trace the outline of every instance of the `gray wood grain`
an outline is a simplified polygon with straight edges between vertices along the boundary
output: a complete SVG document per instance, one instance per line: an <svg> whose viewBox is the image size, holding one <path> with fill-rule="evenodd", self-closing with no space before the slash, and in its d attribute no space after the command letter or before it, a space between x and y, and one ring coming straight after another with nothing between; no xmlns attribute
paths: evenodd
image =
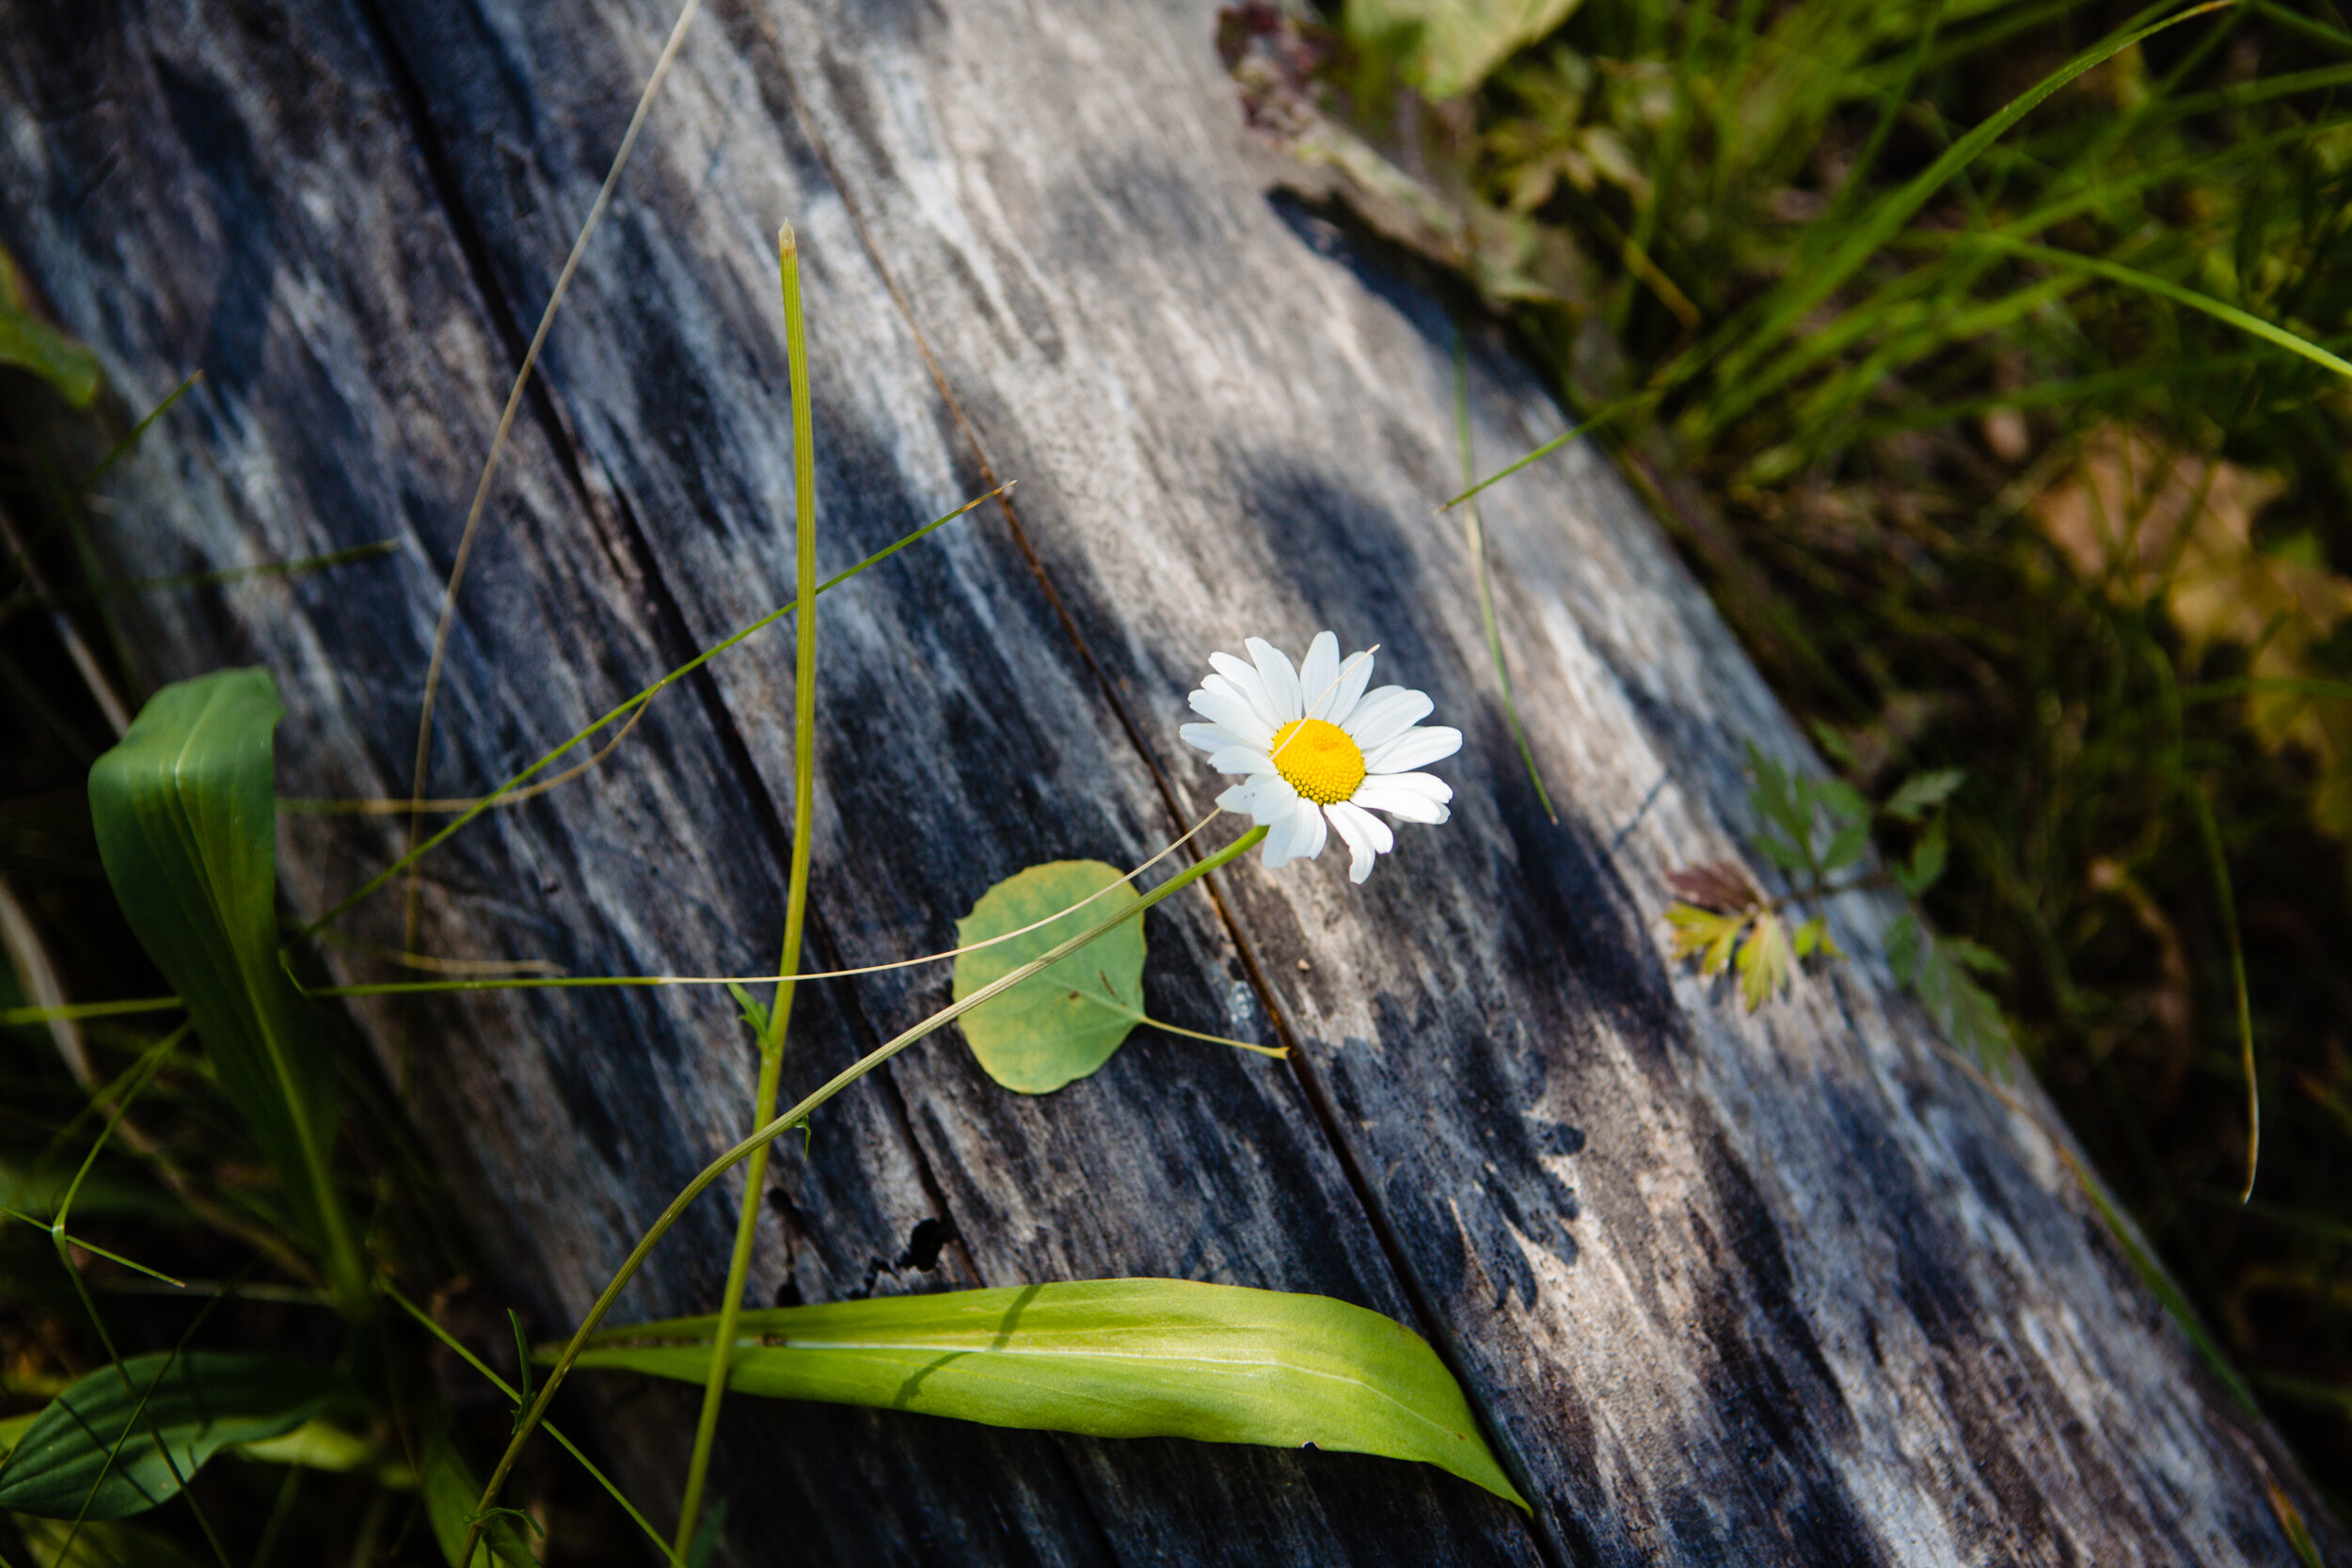
<svg viewBox="0 0 2352 1568"><path fill-rule="evenodd" d="M1756 1018L1666 960L1662 871L1741 847L1743 741L1812 763L1712 610L1606 463L1581 448L1497 491L1486 510L1525 718L1564 821L1539 813L1494 701L1460 535L1428 510L1450 486L1454 324L1433 295L1274 186L1284 171L1244 138L1200 5L710 0L549 342L464 594L434 766L437 792L482 789L657 673L789 596L790 449L771 234L789 215L807 255L823 564L837 568L1003 477L1020 490L823 601L814 961L862 964L950 944L954 920L991 881L1048 857L1138 861L1205 810L1218 784L1175 734L1209 650L1332 627L1466 730L1453 823L1414 830L1360 890L1339 863L1233 870L1151 918L1150 1006L1182 1025L1297 1045L1291 1068L1146 1031L1095 1078L1037 1101L995 1089L952 1037L932 1040L821 1114L811 1151L778 1159L755 1287L803 1297L1140 1273L1329 1292L1415 1323L1450 1356L1538 1506L1532 1522L1451 1478L1370 1458L995 1433L893 1414L732 1405L721 1464L736 1560L2290 1562L2267 1480L2331 1532L2267 1432L2235 1409L2133 1275L2045 1135L1947 1065L1883 964L1884 901L1847 898L1836 929L1854 958ZM394 536L405 554L329 576L153 599L135 612L151 679L258 659L287 690L280 785L290 795L404 795L423 660L460 521L506 384L669 23L649 5L308 0L284 7L8 7L0 233L134 405L202 365L206 383L122 471L111 551L142 576L294 556ZM552 1328L581 1309L644 1220L745 1121L754 1062L723 1000L676 992L530 994L360 1012L507 1283ZM479 823L428 864L427 950L554 961L576 973L764 971L780 924L791 772L784 629L684 682L589 779ZM787 1094L944 1001L944 971L816 987L796 1012ZM649 1500L675 1488L691 1398L614 1381L598 1391L604 1436ZM281 834L290 896L320 909L398 849L389 826L304 819ZM1473 426L1486 467L1557 432L1557 414L1503 349L1474 332ZM628 1302L638 1314L707 1309L721 1278L733 1198L696 1210ZM922 1220L956 1227L931 1269L909 1255ZM391 896L351 932L398 941Z"/></svg>

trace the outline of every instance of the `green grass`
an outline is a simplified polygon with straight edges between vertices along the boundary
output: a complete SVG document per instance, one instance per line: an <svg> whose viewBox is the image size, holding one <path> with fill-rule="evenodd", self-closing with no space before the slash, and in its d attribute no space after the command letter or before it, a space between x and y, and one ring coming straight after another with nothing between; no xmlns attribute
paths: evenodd
<svg viewBox="0 0 2352 1568"><path fill-rule="evenodd" d="M2332 4L2142 8L2050 0L1591 1L1453 101L1420 100L1421 40L1359 25L1342 6L1300 29L1308 71L1226 36L1246 99L1310 108L1406 168L1458 223L1440 247L1550 375L1565 404L1619 453L1768 677L1848 783L1879 797L1919 769L1967 768L1949 807L1950 867L1927 902L1933 922L2007 962L1994 990L2025 1053L2126 1206L2340 1510L2352 1500L2352 1300L2344 1244L2352 1199L2352 26ZM2263 1113L2256 1201L2247 1205L2249 1048ZM1362 220L1411 243L1382 191L1359 191Z"/></svg>
<svg viewBox="0 0 2352 1568"><path fill-rule="evenodd" d="M2331 8L2248 4L2201 13L2066 4L1586 0L1551 37L1527 41L1459 100L1420 103L1412 29L1309 31L1316 72L1252 84L1316 104L1467 214L1449 252L1627 467L1893 855L1914 847L1899 782L1966 768L1933 828L1949 854L1927 907L1952 953L1988 955L1978 974L2106 1179L2091 1201L2128 1210L2158 1254L2125 1248L2210 1356L2280 1420L2340 1511L2352 1494L2352 386L2341 372L2352 341L2352 28ZM152 1514L90 1526L85 1543L130 1561L432 1562L466 1532L486 1459L547 1404L454 1215L369 1061L343 1060L341 1138L303 1157L357 1220L388 1309L356 1308L347 1257L321 1245L321 1197L290 1203L246 1135L254 1117L168 1013L89 1012L69 1030L0 1025L0 1168L20 1219L0 1226L0 1411L29 1411L110 1362L188 1345L268 1351L339 1369L379 1410L316 1449L347 1464L288 1465L283 1448L222 1462ZM168 993L109 892L81 782L147 692L112 611L128 594L222 592L226 578L107 581L87 490L137 434L89 414L74 350L17 322L20 371L0 371L0 474L15 535L0 572L0 865L23 914L1 981L87 1001ZM570 1458L518 1440L501 1501L548 1519L564 1561L656 1560L669 1544ZM2246 1090L2249 1047L2264 1133L2251 1202ZM256 572L365 570L373 548ZM806 1113L761 1107L759 1148ZM509 1551L531 1527L492 1514L478 1520ZM573 741L640 713L675 671ZM1455 514L1485 580L1482 533L1469 508ZM1488 642L1506 695L1508 623ZM71 1229L41 1235L71 1192ZM136 1390L101 1389L141 1420ZM420 854L488 808L464 809ZM2136 497L2122 478L2174 476Z"/></svg>

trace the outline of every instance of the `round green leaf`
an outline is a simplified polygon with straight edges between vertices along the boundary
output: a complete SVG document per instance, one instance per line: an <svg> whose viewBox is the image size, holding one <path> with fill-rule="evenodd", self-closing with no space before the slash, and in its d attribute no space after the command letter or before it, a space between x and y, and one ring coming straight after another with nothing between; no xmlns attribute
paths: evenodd
<svg viewBox="0 0 2352 1568"><path fill-rule="evenodd" d="M1019 1092L1042 1095L1096 1071L1116 1052L1141 1018L1141 978L1146 955L1140 917L1117 927L1047 969L962 1016L961 1025L978 1063L998 1084ZM958 946L968 946L1047 919L1120 880L1120 871L1100 861L1062 861L1032 866L991 887L958 926ZM1003 942L958 958L953 970L953 997L959 1001L1137 901L1130 885L1121 885L1089 905Z"/></svg>

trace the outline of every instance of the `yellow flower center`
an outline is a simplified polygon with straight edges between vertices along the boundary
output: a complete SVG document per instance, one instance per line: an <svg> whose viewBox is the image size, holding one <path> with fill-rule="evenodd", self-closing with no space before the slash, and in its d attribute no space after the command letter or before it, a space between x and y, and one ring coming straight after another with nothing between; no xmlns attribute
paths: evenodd
<svg viewBox="0 0 2352 1568"><path fill-rule="evenodd" d="M1303 798L1326 805L1350 800L1366 774L1363 752L1341 727L1318 718L1289 721L1276 732L1271 752L1279 773Z"/></svg>

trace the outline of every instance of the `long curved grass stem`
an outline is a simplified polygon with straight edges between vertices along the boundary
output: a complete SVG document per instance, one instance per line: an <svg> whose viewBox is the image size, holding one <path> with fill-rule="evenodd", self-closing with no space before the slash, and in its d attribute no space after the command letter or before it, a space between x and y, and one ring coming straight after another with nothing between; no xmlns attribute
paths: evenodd
<svg viewBox="0 0 2352 1568"><path fill-rule="evenodd" d="M1269 830L1258 825L1223 849L1183 871L1118 913L911 1027L857 1061L786 1112L773 1118L708 1164L670 1202L640 1239L596 1301L553 1367L498 1464L475 1510L477 1518L493 1506L526 1441L595 1331L657 1244L695 1199L724 1173L797 1125L850 1085L941 1027L1026 980L1213 871L1226 865L1263 840ZM471 1525L458 1561L470 1561L482 1527Z"/></svg>
<svg viewBox="0 0 2352 1568"><path fill-rule="evenodd" d="M802 586L796 623L794 762L794 809L787 913L776 990L760 1039L761 1059L752 1120L755 1127L772 1118L804 930L813 847L816 656L813 419L796 235L787 223L778 235L780 277L786 325L792 427L796 526L796 580ZM725 1395L731 1346L741 1305L762 1199L769 1149L764 1144L749 1156L711 1360L681 1501L674 1555L683 1560L693 1543L719 1414Z"/></svg>

